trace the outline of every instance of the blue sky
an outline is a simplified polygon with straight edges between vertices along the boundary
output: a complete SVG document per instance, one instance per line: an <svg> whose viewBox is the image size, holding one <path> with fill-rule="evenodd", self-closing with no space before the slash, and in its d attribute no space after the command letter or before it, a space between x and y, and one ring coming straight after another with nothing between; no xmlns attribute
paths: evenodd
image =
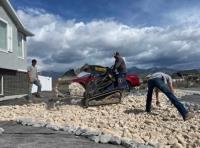
<svg viewBox="0 0 200 148"><path fill-rule="evenodd" d="M51 70L56 68L59 72L64 68L78 67L85 63L105 65L112 65L113 61L111 52L118 51L125 57L128 67L136 66L141 68L158 67L166 67L186 69L189 67L194 68L199 67L200 63L198 59L200 55L199 45L200 41L200 17L199 13L200 7L200 0L184 0L180 1L176 0L58 0L10 0L17 13L27 28L36 35L28 40L28 53L29 59L36 58L40 60L41 69Z"/></svg>
<svg viewBox="0 0 200 148"><path fill-rule="evenodd" d="M185 9L193 7L200 5L200 0L180 0L182 1L174 0L117 0L60 0L60 2L57 0L32 0L34 1L26 0L11 0L13 5L17 9L21 9L29 7L30 8L40 8L45 10L51 13L59 15L65 19L75 19L78 21L82 21L87 22L96 19L113 19L115 20L131 26L156 26L171 25L170 18L166 18L166 14L177 9Z"/></svg>

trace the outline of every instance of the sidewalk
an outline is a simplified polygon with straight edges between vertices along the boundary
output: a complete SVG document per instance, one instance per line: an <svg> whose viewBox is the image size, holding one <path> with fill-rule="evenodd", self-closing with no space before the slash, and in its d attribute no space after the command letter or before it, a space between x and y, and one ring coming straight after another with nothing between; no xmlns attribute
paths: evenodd
<svg viewBox="0 0 200 148"><path fill-rule="evenodd" d="M192 94L190 95L186 95L181 98L181 100L192 103L197 104L199 104L200 106L200 89L198 88L189 88L187 89L178 89L180 90L184 90L184 92L188 92Z"/></svg>

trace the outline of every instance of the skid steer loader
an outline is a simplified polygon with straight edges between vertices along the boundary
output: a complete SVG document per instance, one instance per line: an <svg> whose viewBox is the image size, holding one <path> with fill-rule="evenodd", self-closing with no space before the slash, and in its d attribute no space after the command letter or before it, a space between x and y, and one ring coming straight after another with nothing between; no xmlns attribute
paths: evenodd
<svg viewBox="0 0 200 148"><path fill-rule="evenodd" d="M77 97L82 99L82 105L85 107L92 106L96 106L109 104L120 103L124 92L128 89L128 85L125 79L126 78L120 78L116 79L116 75L118 75L111 69L113 68L98 66L100 65L90 65L86 64L80 68L76 70L72 70L73 76L68 77L70 76L65 75L59 79L56 85L55 90L55 91L57 98L70 98ZM70 83L72 83L75 75L76 77L80 72L85 72L90 73L91 77L93 77L93 78L85 87L85 91L83 95L78 96L78 95L74 96L70 94L69 87ZM118 80L118 82L115 81Z"/></svg>

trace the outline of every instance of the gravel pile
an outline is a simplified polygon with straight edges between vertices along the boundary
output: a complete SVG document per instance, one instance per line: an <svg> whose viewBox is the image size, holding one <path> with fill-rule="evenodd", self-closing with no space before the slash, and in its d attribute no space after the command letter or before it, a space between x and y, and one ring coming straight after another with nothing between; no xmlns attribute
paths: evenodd
<svg viewBox="0 0 200 148"><path fill-rule="evenodd" d="M25 125L48 127L57 130L64 130L79 135L83 135L88 132L96 133L98 135L89 136L86 134L91 140L104 143L108 142L119 143L127 147L133 146L141 146L170 147L178 148L185 147L200 147L200 112L199 108L193 109L189 108L195 113L195 117L188 121L184 122L176 110L164 95L160 95L161 107L156 107L153 100L153 109L151 115L144 112L146 96L144 95L136 95L132 94L125 97L121 104L107 105L109 106L90 107L85 109L78 105L70 105L68 104L62 105L57 109L48 110L45 103L32 104L17 106L19 105L9 106L0 106L0 121L16 120ZM177 89L176 94L179 97L189 94L189 92L184 92ZM79 88L83 89L76 84L76 94ZM190 107L192 105L186 104Z"/></svg>

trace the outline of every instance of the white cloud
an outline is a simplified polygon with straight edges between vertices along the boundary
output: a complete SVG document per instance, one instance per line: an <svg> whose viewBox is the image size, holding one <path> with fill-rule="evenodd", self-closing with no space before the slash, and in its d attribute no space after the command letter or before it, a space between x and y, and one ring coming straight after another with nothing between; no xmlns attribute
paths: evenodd
<svg viewBox="0 0 200 148"><path fill-rule="evenodd" d="M51 14L41 9L27 9L23 10L18 10L17 13L29 30L30 30L36 35L28 41L29 58L36 57L41 65L41 69L50 70L63 71L67 68L78 67L85 63L105 65L111 65L115 60L111 58L114 51L118 51L125 57L129 67L136 66L144 67L155 66L163 66L172 67L180 64L183 66L190 63L199 64L199 61L193 62L199 58L200 54L199 46L200 42L200 26L196 23L192 23L188 25L183 24L183 25L167 27L142 27L144 28L131 27L112 20L100 20L88 22L77 22L74 20L66 20L56 15Z"/></svg>

